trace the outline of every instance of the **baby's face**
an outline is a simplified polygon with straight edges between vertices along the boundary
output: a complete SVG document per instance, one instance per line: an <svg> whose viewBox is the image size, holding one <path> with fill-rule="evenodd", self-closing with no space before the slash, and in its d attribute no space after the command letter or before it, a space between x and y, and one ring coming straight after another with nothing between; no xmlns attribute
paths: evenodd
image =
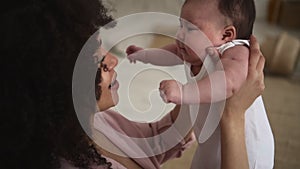
<svg viewBox="0 0 300 169"><path fill-rule="evenodd" d="M223 33L224 23L223 16L218 9L216 0L205 0L201 2L197 0L189 0L183 7L181 13L181 19L180 20L181 24L180 28L177 33L177 38L179 39L177 42L179 48L182 52L181 53L186 61L192 63L199 63L199 57L204 57L205 52L205 48L209 46L218 46L222 44Z"/></svg>
<svg viewBox="0 0 300 169"><path fill-rule="evenodd" d="M195 66L201 66L204 58L206 54L205 53L205 49L210 46L212 46L212 45L210 41L207 37L202 31L198 29L198 27L191 23L181 18L180 21L180 27L178 31L177 32L177 39L176 43L180 53L185 61L190 63Z"/></svg>

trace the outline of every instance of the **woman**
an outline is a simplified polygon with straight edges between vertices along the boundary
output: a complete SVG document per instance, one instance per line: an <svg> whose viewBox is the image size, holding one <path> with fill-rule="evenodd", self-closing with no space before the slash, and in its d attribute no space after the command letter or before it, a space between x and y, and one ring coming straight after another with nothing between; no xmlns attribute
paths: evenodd
<svg viewBox="0 0 300 169"><path fill-rule="evenodd" d="M87 136L81 127L73 108L71 92L71 78L76 57L87 38L98 28L94 25L104 25L112 19L105 14L105 8L95 0L76 0L72 1L64 0L31 1L8 5L6 9L1 11L1 19L4 25L1 29L5 45L2 46L4 50L4 58L1 62L6 73L1 78L6 79L2 83L4 91L2 96L6 99L3 105L2 112L7 116L2 124L4 130L3 134L6 142L2 144L1 153L4 168L23 168L27 169L40 168L60 168L65 165L74 168L109 168L111 163L106 160L106 156L113 159L110 155L106 154L102 150L98 151L94 144ZM133 159L125 158L131 164L141 168ZM248 83L261 79L251 77ZM253 90L252 94L258 92L258 90L249 88ZM104 94L105 87L101 85ZM241 101L236 99L234 103ZM107 103L108 107L113 106ZM106 155L101 156L101 152ZM116 158L119 163L123 163ZM99 8L101 12L99 17Z"/></svg>
<svg viewBox="0 0 300 169"><path fill-rule="evenodd" d="M59 150L64 140L56 139L62 132L62 127L68 119L77 122L72 101L72 77L74 65L79 52L86 41L99 27L112 21L112 18L106 14L106 8L97 0L42 0L44 1L31 0L25 1L13 0L1 8L1 31L3 43L1 47L2 58L1 63L1 77L6 80L1 81L1 94L4 101L1 104L1 131L3 138L1 142L1 167L8 169L44 169L57 168L59 163L57 156ZM68 142L70 153L63 153L69 158L76 158L70 152L77 151L72 148L72 142ZM77 147L78 152L86 153L88 144L81 147ZM78 166L85 166L83 158Z"/></svg>
<svg viewBox="0 0 300 169"><path fill-rule="evenodd" d="M245 139L240 138L244 138L245 132L244 124L245 122L245 112L257 97L262 94L265 87L264 82L264 75L263 71L265 62L265 60L260 50L259 45L255 37L251 35L250 42L250 57L249 62L248 73L246 81L242 86L238 92L226 101L225 111L224 112L221 121L221 144L222 148L221 155L221 163L222 169L248 169L249 167L245 143Z"/></svg>

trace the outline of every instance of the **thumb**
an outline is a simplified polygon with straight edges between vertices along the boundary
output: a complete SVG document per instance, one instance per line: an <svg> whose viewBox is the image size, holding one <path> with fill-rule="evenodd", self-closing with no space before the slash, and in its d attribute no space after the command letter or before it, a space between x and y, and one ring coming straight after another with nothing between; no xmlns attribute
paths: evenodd
<svg viewBox="0 0 300 169"><path fill-rule="evenodd" d="M209 56L216 57L218 56L218 52L217 52L216 48L215 48L211 46L212 47L207 47L206 50L206 52Z"/></svg>

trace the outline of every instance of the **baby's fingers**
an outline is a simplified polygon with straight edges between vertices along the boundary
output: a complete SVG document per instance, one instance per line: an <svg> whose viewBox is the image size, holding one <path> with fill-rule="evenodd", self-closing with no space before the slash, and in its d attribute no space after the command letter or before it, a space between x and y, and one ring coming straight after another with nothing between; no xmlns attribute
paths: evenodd
<svg viewBox="0 0 300 169"><path fill-rule="evenodd" d="M127 57L131 64L132 63L136 63L136 58L137 56L136 55L138 54L134 53L127 56Z"/></svg>
<svg viewBox="0 0 300 169"><path fill-rule="evenodd" d="M135 50L136 46L132 45L128 46L130 47L127 47L126 51L127 55L129 55L135 52Z"/></svg>
<svg viewBox="0 0 300 169"><path fill-rule="evenodd" d="M168 80L163 80L162 82L161 80L159 87L160 95L163 100L165 103L169 103L170 101L168 98Z"/></svg>
<svg viewBox="0 0 300 169"><path fill-rule="evenodd" d="M167 80L164 80L160 82L159 88L160 90L164 90L165 86L166 86Z"/></svg>
<svg viewBox="0 0 300 169"><path fill-rule="evenodd" d="M159 90L160 94L160 96L165 103L168 103L168 100L166 95L165 94L164 90Z"/></svg>

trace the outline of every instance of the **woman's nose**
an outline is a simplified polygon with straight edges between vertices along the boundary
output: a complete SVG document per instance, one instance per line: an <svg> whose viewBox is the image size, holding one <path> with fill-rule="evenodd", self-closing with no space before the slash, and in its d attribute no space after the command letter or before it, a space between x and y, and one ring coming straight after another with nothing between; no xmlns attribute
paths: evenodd
<svg viewBox="0 0 300 169"><path fill-rule="evenodd" d="M106 60L107 68L110 70L114 69L117 65L118 64L118 60L116 56L112 55L113 54L109 53L106 55L106 59L104 60Z"/></svg>

